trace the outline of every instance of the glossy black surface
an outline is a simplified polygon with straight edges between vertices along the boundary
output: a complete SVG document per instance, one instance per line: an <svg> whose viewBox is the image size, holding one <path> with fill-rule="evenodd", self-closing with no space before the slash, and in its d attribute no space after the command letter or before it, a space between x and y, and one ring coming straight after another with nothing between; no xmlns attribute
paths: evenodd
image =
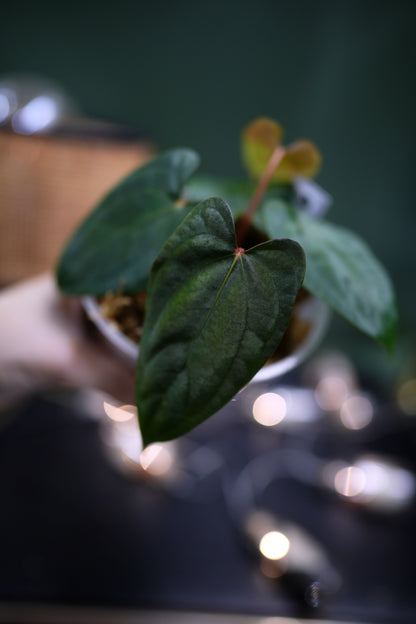
<svg viewBox="0 0 416 624"><path fill-rule="evenodd" d="M201 445L222 458L223 466L184 497L153 482L125 475L112 465L101 439L99 422L64 403L43 397L27 403L0 432L0 532L1 538L0 599L4 601L106 606L166 608L248 614L298 616L309 613L284 578L274 583L259 574L258 564L234 528L224 494L224 483L231 484L253 455L296 443L313 435L315 450L322 457L349 456L364 448L398 457L411 468L416 429L389 407L380 412L371 444L367 433L356 433L353 449L326 424L309 425L297 441L256 429L239 414L238 402L233 403L196 432L188 443ZM289 477L271 482L261 501L267 508L302 526L320 543L344 579L341 590L308 615L330 619L397 624L414 621L416 602L414 593L416 541L414 530L415 507L392 516L369 514L344 502L325 490L313 488Z"/></svg>

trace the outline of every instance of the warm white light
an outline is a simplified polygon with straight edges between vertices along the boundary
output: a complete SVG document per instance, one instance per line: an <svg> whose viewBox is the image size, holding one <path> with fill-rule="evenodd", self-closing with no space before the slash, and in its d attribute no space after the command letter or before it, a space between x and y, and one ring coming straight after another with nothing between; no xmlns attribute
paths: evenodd
<svg viewBox="0 0 416 624"><path fill-rule="evenodd" d="M347 398L341 406L340 417L343 424L346 428L353 430L360 430L367 426L371 421L373 417L373 406L371 402L367 397L359 395L355 395Z"/></svg>
<svg viewBox="0 0 416 624"><path fill-rule="evenodd" d="M28 135L45 129L55 121L58 115L59 111L57 103L53 98L46 96L38 96L31 101L15 113L12 119L12 124L14 131L20 134Z"/></svg>
<svg viewBox="0 0 416 624"><path fill-rule="evenodd" d="M416 488L415 476L407 470L391 463L377 458L369 456L363 458L356 462L356 466L364 472L366 477L366 485L364 491L360 497L360 501L375 509L382 511L396 511L407 505L414 496Z"/></svg>
<svg viewBox="0 0 416 624"><path fill-rule="evenodd" d="M161 444L153 444L143 450L140 456L140 464L146 472L154 476L161 476L169 472L172 467L174 459L172 450L165 445Z"/></svg>
<svg viewBox="0 0 416 624"><path fill-rule="evenodd" d="M342 376L334 375L328 375L321 379L315 389L315 397L318 404L321 408L327 411L335 411L339 410L344 402L347 398L349 393L349 387L347 381Z"/></svg>
<svg viewBox="0 0 416 624"><path fill-rule="evenodd" d="M300 624L300 621L292 618L281 617L279 616L273 617L275 616L271 616L269 617L265 617L258 620L256 617L256 622L259 624Z"/></svg>
<svg viewBox="0 0 416 624"><path fill-rule="evenodd" d="M132 405L125 405L118 407L104 401L103 405L106 415L113 421L121 423L129 421L137 417L137 408Z"/></svg>
<svg viewBox="0 0 416 624"><path fill-rule="evenodd" d="M136 435L124 436L119 438L119 447L124 457L136 464L140 463L142 446L140 434L137 431Z"/></svg>
<svg viewBox="0 0 416 624"><path fill-rule="evenodd" d="M416 478L410 471L382 457L369 455L360 457L352 466L346 466L337 461L328 464L322 475L324 484L335 489L338 493L352 501L375 511L386 513L392 513L400 511L410 504L416 493Z"/></svg>
<svg viewBox="0 0 416 624"><path fill-rule="evenodd" d="M353 466L349 466L339 469L335 475L334 481L334 485L337 492L342 495L349 498L357 496L363 492L366 486L366 475L363 469Z"/></svg>
<svg viewBox="0 0 416 624"><path fill-rule="evenodd" d="M279 560L286 556L290 548L290 543L288 538L282 533L278 531L270 531L263 536L260 542L259 547L262 554L267 558L273 560Z"/></svg>
<svg viewBox="0 0 416 624"><path fill-rule="evenodd" d="M406 381L400 386L398 391L397 396L398 403L403 412L409 415L416 415L416 378L413 378Z"/></svg>
<svg viewBox="0 0 416 624"><path fill-rule="evenodd" d="M258 397L254 402L252 410L254 419L260 424L264 426L272 426L281 422L284 418L286 416L287 406L285 399L277 393L264 393Z"/></svg>
<svg viewBox="0 0 416 624"><path fill-rule="evenodd" d="M140 457L143 447L141 435L137 417L137 408L132 405L117 406L104 400L103 405L104 411L109 420L105 422L104 434L103 434L108 445L123 461L127 460L136 464L140 463Z"/></svg>

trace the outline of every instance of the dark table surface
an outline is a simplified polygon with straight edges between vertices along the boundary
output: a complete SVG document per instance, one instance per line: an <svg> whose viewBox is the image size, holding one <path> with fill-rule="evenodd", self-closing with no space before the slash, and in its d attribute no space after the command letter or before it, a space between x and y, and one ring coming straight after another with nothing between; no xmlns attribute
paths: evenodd
<svg viewBox="0 0 416 624"><path fill-rule="evenodd" d="M242 470L255 457L280 450L303 452L305 441L321 459L349 458L365 450L395 458L414 470L415 426L392 405L379 406L374 430L345 435L320 418L295 433L269 433L241 416L239 401L232 403L180 443L189 457L189 450L205 453L212 466L186 490L116 468L102 440L102 422L66 395L59 398L48 396L36 397L22 405L0 431L0 600L5 604L89 605L111 608L150 608L294 617L311 616L331 620L398 624L416 621L415 570L416 541L415 530L416 504L396 514L377 514L340 500L335 494L289 475L272 480L259 496L259 504L303 528L318 541L342 577L342 586L316 609L305 606L285 577L273 581L261 574L258 560L245 544L235 522L229 500Z"/></svg>

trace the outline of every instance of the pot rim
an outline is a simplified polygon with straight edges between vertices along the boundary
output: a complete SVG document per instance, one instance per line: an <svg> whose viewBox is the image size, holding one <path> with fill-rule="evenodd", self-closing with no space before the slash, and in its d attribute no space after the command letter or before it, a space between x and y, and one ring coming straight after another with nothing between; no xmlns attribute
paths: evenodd
<svg viewBox="0 0 416 624"><path fill-rule="evenodd" d="M330 309L323 301L311 295L308 299L301 303L302 309L300 316L311 323L311 328L304 339L291 354L277 361L262 367L251 380L250 383L259 383L266 382L286 374L302 363L315 349L321 341L329 325ZM139 352L139 346L122 332L115 323L101 313L97 299L92 296L85 296L81 298L82 305L87 316L114 350L132 363L136 362Z"/></svg>

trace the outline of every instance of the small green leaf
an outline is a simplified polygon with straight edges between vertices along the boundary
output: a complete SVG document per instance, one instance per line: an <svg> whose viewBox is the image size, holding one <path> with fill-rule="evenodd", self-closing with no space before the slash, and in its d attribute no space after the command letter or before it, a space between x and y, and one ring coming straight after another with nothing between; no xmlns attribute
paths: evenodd
<svg viewBox="0 0 416 624"><path fill-rule="evenodd" d="M90 294L101 295L122 288L124 292L134 292L145 288L152 263L164 243L193 206L180 201L180 194L184 181L198 168L199 158L195 152L185 149L176 149L167 152L132 173L107 195L82 224L65 249L58 265L57 278L60 289L68 294Z"/></svg>
<svg viewBox="0 0 416 624"><path fill-rule="evenodd" d="M269 201L261 209L262 225L269 236L284 236L298 241L305 250L306 262L305 288L325 302L359 329L385 346L390 352L393 348L395 343L397 320L397 312L394 291L387 272L365 243L355 234L348 230L319 219L312 218L308 214L296 211L288 205L278 201Z"/></svg>
<svg viewBox="0 0 416 624"><path fill-rule="evenodd" d="M186 433L218 410L235 395L237 391L249 381L270 356L280 341L287 326L297 293L302 283L305 268L303 251L297 243L285 240L265 242L239 255L236 251L235 228L230 208L223 200L214 198L201 202L188 216L163 247L153 266L149 280L146 313L136 377L136 393L141 431L145 445L158 440L167 440Z"/></svg>

